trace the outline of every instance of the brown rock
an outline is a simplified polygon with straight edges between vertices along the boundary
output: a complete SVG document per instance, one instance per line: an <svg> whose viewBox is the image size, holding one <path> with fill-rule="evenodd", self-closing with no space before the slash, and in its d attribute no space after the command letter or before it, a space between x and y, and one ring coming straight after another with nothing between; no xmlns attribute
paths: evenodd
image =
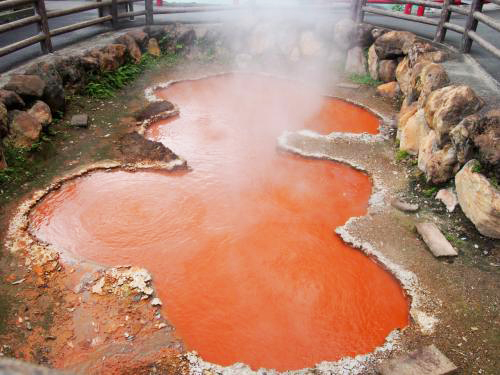
<svg viewBox="0 0 500 375"><path fill-rule="evenodd" d="M43 95L45 87L45 83L38 75L17 75L13 76L10 80L4 87L4 89L13 91L22 96L33 97L40 97Z"/></svg>
<svg viewBox="0 0 500 375"><path fill-rule="evenodd" d="M405 57L398 65L396 69L396 78L400 86L401 90L406 96L409 91L411 75L411 70L409 66L409 61L407 57Z"/></svg>
<svg viewBox="0 0 500 375"><path fill-rule="evenodd" d="M4 156L3 147L3 143L0 142L0 171L6 169L8 166Z"/></svg>
<svg viewBox="0 0 500 375"><path fill-rule="evenodd" d="M361 47L354 47L348 51L346 60L345 71L348 74L357 74L362 75L366 74L366 58Z"/></svg>
<svg viewBox="0 0 500 375"><path fill-rule="evenodd" d="M7 109L23 109L25 105L24 101L22 99L16 92L7 90L0 89L0 103L3 103Z"/></svg>
<svg viewBox="0 0 500 375"><path fill-rule="evenodd" d="M474 172L474 167L479 163L475 160L471 160L459 171L455 177L455 184L459 203L465 215L471 220L482 235L493 238L500 239L500 193L498 189L494 187L486 177L479 173Z"/></svg>
<svg viewBox="0 0 500 375"><path fill-rule="evenodd" d="M375 46L373 45L369 48L368 53L368 67L369 73L372 79L377 80L379 80L379 64L380 58L379 60L378 56L375 51Z"/></svg>
<svg viewBox="0 0 500 375"><path fill-rule="evenodd" d="M379 63L378 75L380 80L384 82L391 82L397 79L395 74L397 66L397 61L395 60L381 60Z"/></svg>
<svg viewBox="0 0 500 375"><path fill-rule="evenodd" d="M418 101L421 106L425 105L425 101L432 91L436 90L445 86L449 84L449 79L445 69L441 64L429 63L423 67L419 76L420 78L416 85L416 89L419 93L419 101Z"/></svg>
<svg viewBox="0 0 500 375"><path fill-rule="evenodd" d="M416 41L416 42L412 44L408 51L409 64L411 68L418 63L424 62L422 63L428 63L433 62L433 54L436 50L436 48L430 44L425 42L420 41Z"/></svg>
<svg viewBox="0 0 500 375"><path fill-rule="evenodd" d="M419 146L418 159L418 167L421 171L425 172L432 156L435 151L437 151L437 137L435 131L431 130L426 136L422 138Z"/></svg>
<svg viewBox="0 0 500 375"><path fill-rule="evenodd" d="M454 373L457 371L457 367L433 345L431 345L402 355L393 359L385 360L379 367L379 371L381 375L449 375Z"/></svg>
<svg viewBox="0 0 500 375"><path fill-rule="evenodd" d="M400 93L400 91L399 84L395 81L387 83L378 86L376 90L377 92L380 96L389 98L393 99L397 97Z"/></svg>
<svg viewBox="0 0 500 375"><path fill-rule="evenodd" d="M11 119L8 139L17 147L29 147L38 139L42 126L38 120L25 111L14 110L9 113Z"/></svg>
<svg viewBox="0 0 500 375"><path fill-rule="evenodd" d="M446 182L454 176L458 171L460 167L460 163L458 161L456 151L451 144L446 144L443 148L436 151L432 154L425 167L425 174L428 181L434 184L441 184Z"/></svg>
<svg viewBox="0 0 500 375"><path fill-rule="evenodd" d="M432 253L435 257L454 256L459 255L449 242L434 223L430 222L424 222L416 224L416 228L418 232Z"/></svg>
<svg viewBox="0 0 500 375"><path fill-rule="evenodd" d="M476 127L479 121L480 115L475 114L465 118L455 127L451 130L449 134L451 142L457 153L457 158L460 164L464 164L470 157L474 146L472 140L470 136L470 131Z"/></svg>
<svg viewBox="0 0 500 375"><path fill-rule="evenodd" d="M134 38L128 33L119 37L116 41L121 44L125 45L129 54L136 63L140 62L142 55L141 49L140 48Z"/></svg>
<svg viewBox="0 0 500 375"><path fill-rule="evenodd" d="M114 71L125 62L125 54L127 49L124 45L118 44L111 44L107 46L102 48L96 48L90 51L90 56L95 58L98 60L100 71Z"/></svg>
<svg viewBox="0 0 500 375"><path fill-rule="evenodd" d="M149 37L144 31L138 30L133 30L126 33L130 36L131 36L143 51L146 50Z"/></svg>
<svg viewBox="0 0 500 375"><path fill-rule="evenodd" d="M99 60L95 57L91 56L82 56L80 59L82 66L86 71L93 72L99 70L100 66L99 64Z"/></svg>
<svg viewBox="0 0 500 375"><path fill-rule="evenodd" d="M406 151L413 155L417 155L419 151L421 142L427 135L430 130L426 124L424 114L422 109L419 109L413 116L409 118L406 124L400 131L399 138L400 136L400 150Z"/></svg>
<svg viewBox="0 0 500 375"><path fill-rule="evenodd" d="M406 212L415 212L419 210L419 208L418 204L414 204L406 202L398 198L395 198L391 200L391 205L395 208L401 211Z"/></svg>
<svg viewBox="0 0 500 375"><path fill-rule="evenodd" d="M158 57L161 55L161 51L158 43L156 39L155 38L151 38L148 42L147 49L148 53L153 56Z"/></svg>
<svg viewBox="0 0 500 375"><path fill-rule="evenodd" d="M136 132L125 134L121 139L119 149L123 156L124 162L137 162L145 160L169 162L178 158L178 156L160 142L151 141Z"/></svg>
<svg viewBox="0 0 500 375"><path fill-rule="evenodd" d="M30 74L36 74L45 82L45 86L43 94L41 98L44 102L48 104L51 109L54 113L58 111L64 111L65 105L65 96L62 78L58 72L56 64L52 62L41 62L30 66L26 71Z"/></svg>
<svg viewBox="0 0 500 375"><path fill-rule="evenodd" d="M403 55L408 53L409 50L415 41L416 37L413 33L408 32L404 31L390 31L377 38L375 42L375 49L377 54L380 59L387 59L396 58Z"/></svg>
<svg viewBox="0 0 500 375"><path fill-rule="evenodd" d="M476 112L482 107L484 102L480 99L470 87L463 85L452 85L434 91L429 95L425 105L425 114L426 120L430 128L435 130L437 135L439 144L443 144L449 137L450 130L460 123L463 118Z"/></svg>
<svg viewBox="0 0 500 375"><path fill-rule="evenodd" d="M435 199L440 200L446 207L448 212L453 212L455 208L458 203L458 201L457 197L452 188L447 188L449 189L440 189L437 194L436 193Z"/></svg>
<svg viewBox="0 0 500 375"><path fill-rule="evenodd" d="M42 101L39 100L35 102L35 103L27 112L40 122L42 126L49 125L52 121L52 116L50 108L47 104Z"/></svg>
<svg viewBox="0 0 500 375"><path fill-rule="evenodd" d="M496 109L488 112L480 119L477 126L473 130L472 135L474 144L478 150L481 163L484 163L497 169L500 161L500 109Z"/></svg>
<svg viewBox="0 0 500 375"><path fill-rule="evenodd" d="M418 108L418 104L415 102L405 107L404 108L403 106L398 115L397 125L398 129L398 134L397 138L399 139L399 135L401 131L406 125L408 120L417 112Z"/></svg>

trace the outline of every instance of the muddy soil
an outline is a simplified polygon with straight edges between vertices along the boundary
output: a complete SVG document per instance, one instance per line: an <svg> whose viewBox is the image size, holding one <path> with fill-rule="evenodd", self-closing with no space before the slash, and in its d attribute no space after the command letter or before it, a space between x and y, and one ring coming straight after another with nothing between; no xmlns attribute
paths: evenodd
<svg viewBox="0 0 500 375"><path fill-rule="evenodd" d="M358 221L351 231L371 243L386 256L417 275L429 308L439 321L433 333L424 336L415 324L411 324L404 333L400 350L407 350L433 343L459 367L459 374L495 374L500 367L499 286L500 247L498 242L481 237L458 208L449 214L421 179L412 160L396 161L393 140L357 145L347 141L304 139L298 137L296 141L304 147L338 157L369 165L369 172L382 176L389 196L403 196L419 204L421 208L417 214L400 213L387 204ZM0 261L0 354L84 374L139 374L162 373L188 374L188 365L183 356L183 343L175 336L175 330L150 302L131 295L100 294L92 293L90 285L103 271L97 264L61 265L56 259L30 270L25 261L25 254L11 254L3 246ZM37 190L47 185L57 176L68 174L74 169L102 160L120 158L119 146L122 136L136 128L135 114L147 105L143 90L153 83L203 76L230 70L223 64L182 61L175 65L161 65L144 75L112 99L104 101L78 97L73 98L63 119L53 127L59 131L51 140L41 159L37 161L42 172L22 185L0 192L0 237L4 239L10 219L17 206ZM461 254L455 260L435 260L413 230L415 223L424 218L434 220ZM359 90L337 88L332 80L328 92L375 108L390 121L394 113L394 104L374 96L374 88L364 87ZM70 128L69 123L70 115L83 112L90 114L89 129Z"/></svg>

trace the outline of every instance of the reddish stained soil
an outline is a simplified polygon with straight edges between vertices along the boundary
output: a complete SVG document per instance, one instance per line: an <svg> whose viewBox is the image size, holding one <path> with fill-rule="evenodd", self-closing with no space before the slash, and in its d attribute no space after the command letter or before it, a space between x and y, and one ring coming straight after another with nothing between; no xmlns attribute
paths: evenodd
<svg viewBox="0 0 500 375"><path fill-rule="evenodd" d="M160 96L178 104L182 112L178 119L159 122L149 130L149 137L163 142L177 154L187 159L193 170L189 173L127 172L96 172L68 183L42 201L32 215L32 229L37 236L63 250L63 258L81 257L110 265L129 263L147 268L152 274L157 292L164 302L163 311L189 349L197 350L204 359L225 365L243 361L254 368L265 367L283 370L307 367L323 360L335 360L347 355L367 353L382 344L389 331L408 325L408 302L395 279L369 258L344 244L332 231L351 217L365 214L372 185L367 176L344 165L281 154L276 151L276 138L282 131L308 128L319 132L344 131L377 133L378 119L367 111L334 99L321 98L318 93L287 81L255 76L225 76L176 84L160 92Z"/></svg>

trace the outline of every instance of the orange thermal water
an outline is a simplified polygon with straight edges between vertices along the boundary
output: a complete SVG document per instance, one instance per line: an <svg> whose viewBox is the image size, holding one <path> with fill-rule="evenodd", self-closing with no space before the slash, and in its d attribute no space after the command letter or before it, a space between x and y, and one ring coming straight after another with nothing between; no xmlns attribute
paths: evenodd
<svg viewBox="0 0 500 375"><path fill-rule="evenodd" d="M321 98L315 91L287 81L258 76L227 75L200 80L178 83L156 93L180 105L180 118L153 124L147 137L161 141L188 160L193 171L169 173L153 172L95 172L64 184L62 188L49 194L35 209L31 217L31 229L41 239L63 249L65 258L80 257L110 265L131 264L144 267L151 271L157 292L164 303L163 310L189 349L197 350L205 360L225 365L243 361L254 368L264 367L282 370L303 368L324 360L336 360L344 356L370 352L382 343L391 330L408 324L408 302L396 280L372 260L344 243L335 235L334 228L343 224L351 217L365 214L372 184L367 176L347 166L332 162L306 159L276 151L276 137L283 131L306 127L324 133L335 130L376 133L379 119L364 110L339 100Z"/></svg>

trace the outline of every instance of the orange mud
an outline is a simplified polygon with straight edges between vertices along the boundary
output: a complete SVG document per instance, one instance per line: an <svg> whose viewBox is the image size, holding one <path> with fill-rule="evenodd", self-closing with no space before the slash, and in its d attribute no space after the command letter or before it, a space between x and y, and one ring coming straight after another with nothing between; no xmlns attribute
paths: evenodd
<svg viewBox="0 0 500 375"><path fill-rule="evenodd" d="M334 232L335 227L343 225L351 216L365 215L371 190L371 181L366 175L345 165L284 154L276 151L276 137L284 130L294 130L306 127L321 132L344 131L377 133L378 119L367 111L339 100L325 99L314 91L287 81L258 76L229 75L173 85L156 93L180 106L180 118L153 124L147 137L162 141L176 153L189 161L191 172L95 172L64 184L62 188L49 194L35 209L31 217L31 230L41 239L63 250L63 259L83 258L110 265L129 264L145 267L152 273L156 290L163 303L163 312L190 350L197 350L204 359L222 365L243 362L255 369L262 367L287 370L307 367L321 361L367 353L382 345L389 331L408 325L408 301L396 280L369 257L343 243Z"/></svg>

